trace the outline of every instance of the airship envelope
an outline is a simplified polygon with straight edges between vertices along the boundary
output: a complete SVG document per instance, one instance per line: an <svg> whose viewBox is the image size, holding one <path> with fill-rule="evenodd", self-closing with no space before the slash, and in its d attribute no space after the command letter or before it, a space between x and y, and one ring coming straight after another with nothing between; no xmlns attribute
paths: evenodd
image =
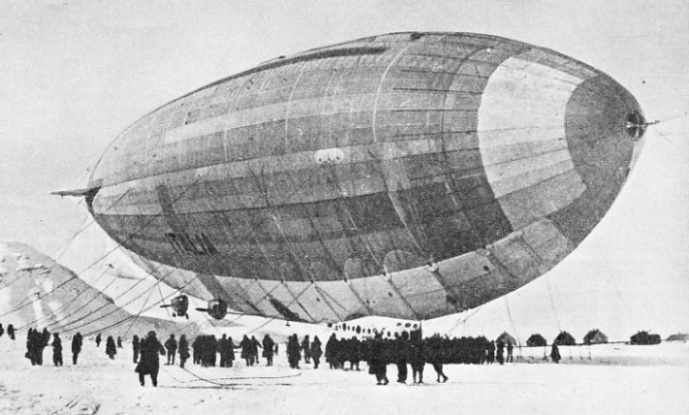
<svg viewBox="0 0 689 415"><path fill-rule="evenodd" d="M625 182L647 126L638 103L628 91L604 73L552 50L493 36L464 33L395 33L351 41L273 60L186 94L142 117L115 139L94 169L87 188L80 190L97 222L142 267L171 286L203 300L223 300L238 312L312 322L340 321L371 314L421 320L471 308L509 293L552 269L579 245L606 213Z"/></svg>

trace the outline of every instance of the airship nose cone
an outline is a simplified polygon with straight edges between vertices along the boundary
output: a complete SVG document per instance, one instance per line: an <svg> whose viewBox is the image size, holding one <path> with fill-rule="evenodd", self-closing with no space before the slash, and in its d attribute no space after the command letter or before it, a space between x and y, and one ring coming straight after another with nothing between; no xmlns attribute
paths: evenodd
<svg viewBox="0 0 689 415"><path fill-rule="evenodd" d="M575 246L590 232L606 213L625 181L642 141L645 120L639 104L629 92L610 77L578 62L555 55L530 53L510 58L497 68L486 85L479 111L479 133L481 154L487 178L506 217L514 229L521 229L540 218L545 218L555 223L561 233Z"/></svg>
<svg viewBox="0 0 689 415"><path fill-rule="evenodd" d="M593 223L601 220L623 185L639 153L638 149L642 146L646 122L641 109L635 98L623 87L606 75L601 74L582 83L574 90L567 104L565 116L565 134L570 155L575 169L585 187L584 191L576 201L570 205L568 211L560 213L557 219L566 224L565 229L569 230L571 238L576 241L583 239Z"/></svg>

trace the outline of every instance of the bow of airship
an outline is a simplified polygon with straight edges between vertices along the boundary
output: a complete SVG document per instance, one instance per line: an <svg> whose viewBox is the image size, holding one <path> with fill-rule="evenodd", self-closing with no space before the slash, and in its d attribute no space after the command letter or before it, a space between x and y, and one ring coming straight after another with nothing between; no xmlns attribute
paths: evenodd
<svg viewBox="0 0 689 415"><path fill-rule="evenodd" d="M270 61L187 94L147 114L122 133L105 152L84 191L90 211L101 227L142 266L167 284L204 300L221 300L238 312L306 321L341 321L367 314L421 320L474 307L517 289L548 271L570 254L605 215L625 182L647 125L636 99L606 74L557 52L498 37L463 33L396 33L361 39Z"/></svg>

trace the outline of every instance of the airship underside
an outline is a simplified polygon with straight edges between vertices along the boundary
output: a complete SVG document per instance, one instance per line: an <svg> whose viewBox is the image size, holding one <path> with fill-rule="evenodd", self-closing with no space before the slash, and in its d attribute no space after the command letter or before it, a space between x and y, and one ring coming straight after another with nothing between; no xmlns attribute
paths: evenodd
<svg viewBox="0 0 689 415"><path fill-rule="evenodd" d="M270 61L187 94L144 116L121 134L106 151L89 180L88 206L99 225L144 267L166 283L203 299L223 299L240 312L307 321L339 321L372 314L419 320L475 307L517 289L553 268L587 236L611 206L626 179L646 125L639 105L629 92L604 73L557 52L498 37L463 33L397 33L357 40Z"/></svg>

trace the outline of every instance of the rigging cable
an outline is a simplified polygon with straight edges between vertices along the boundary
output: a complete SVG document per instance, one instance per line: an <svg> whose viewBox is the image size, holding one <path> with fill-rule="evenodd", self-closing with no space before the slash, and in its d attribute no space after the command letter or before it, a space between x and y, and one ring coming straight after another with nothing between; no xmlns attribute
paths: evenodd
<svg viewBox="0 0 689 415"><path fill-rule="evenodd" d="M62 266L57 262L59 259L65 252L77 236L79 234L87 227L95 221L94 219L90 224L78 231L61 247L48 256L48 258L52 260L53 264L47 267L49 273L55 266ZM21 277L17 276L14 280L1 287L0 288L1 290L9 286L15 282L21 280ZM104 211L105 212L109 211L117 203L122 199L120 198L117 200ZM87 216L81 224L85 223L88 219ZM61 251L63 251L57 258L56 255ZM124 194L128 193L129 189L126 193Z"/></svg>
<svg viewBox="0 0 689 415"><path fill-rule="evenodd" d="M65 303L56 309L54 309L51 313L47 315L34 320L19 327L18 329L22 329L35 324L42 320L56 315L59 311L72 304L83 294L89 290L85 289L78 293L75 297ZM107 273L107 268L105 268L102 273L95 278L93 284L97 281L104 275ZM114 278L104 289L105 290L109 285L116 280ZM101 294L99 290L96 290L97 294ZM48 327L54 324L56 323L49 323Z"/></svg>
<svg viewBox="0 0 689 415"><path fill-rule="evenodd" d="M124 339L128 333L132 328L140 316L146 306L152 295L154 291L155 290L150 290L149 294L143 304L139 311L136 315L127 329L122 336ZM164 299L161 291L161 302L164 302ZM156 284L159 289L160 285Z"/></svg>
<svg viewBox="0 0 689 415"><path fill-rule="evenodd" d="M104 331L117 326L135 317L133 314L117 322L111 324L105 327L100 328L97 330L90 332L84 335L87 336L99 332ZM161 302L156 302L149 306L140 312L139 315L153 308L158 306ZM184 289L198 278L198 275L180 288L180 289ZM176 292L169 295L164 298L166 300L176 294Z"/></svg>
<svg viewBox="0 0 689 415"><path fill-rule="evenodd" d="M152 224L162 213L160 213L155 215L141 227L118 243L115 247L94 261L87 267L78 273L74 273L73 276L57 286L50 292L43 295L39 295L35 300L40 300L75 279L79 278L78 274L82 274L93 267L93 266L107 257L120 247L126 241L136 234ZM34 303L29 297L28 301L1 315L0 317L3 317L26 307ZM171 202L173 203L179 200L197 183L205 176L200 176L190 185L188 185L187 189L183 192L174 200Z"/></svg>
<svg viewBox="0 0 689 415"><path fill-rule="evenodd" d="M74 320L62 326L61 328L68 326L77 322L87 317L91 314L101 310L109 305L117 306L114 301L121 298L138 285L147 280L143 277L124 291L114 298L112 302L107 301L104 305L92 311L87 311L87 314L76 320ZM58 322L64 321L68 318L72 317L77 314L77 312L83 309L96 299L103 295L103 291L97 290L97 295L92 298L86 303L74 310L67 316L59 321ZM104 290L117 280L115 276L113 279Z"/></svg>
<svg viewBox="0 0 689 415"><path fill-rule="evenodd" d="M101 316L95 319L81 324L76 327L70 328L66 330L76 330L87 325L92 324L118 311L120 311L126 306L132 303L136 300L144 295L149 292L155 290L157 284L161 283L168 277L173 273L171 272L161 279L157 279L152 287L144 291L127 302L119 306L113 303L108 303L115 307L112 311ZM61 326L63 330L68 326L70 326L80 321L89 316L89 315L101 310L107 306L105 304L89 314L82 317L78 319ZM145 281L143 279L139 281ZM131 290L132 286L128 291Z"/></svg>

